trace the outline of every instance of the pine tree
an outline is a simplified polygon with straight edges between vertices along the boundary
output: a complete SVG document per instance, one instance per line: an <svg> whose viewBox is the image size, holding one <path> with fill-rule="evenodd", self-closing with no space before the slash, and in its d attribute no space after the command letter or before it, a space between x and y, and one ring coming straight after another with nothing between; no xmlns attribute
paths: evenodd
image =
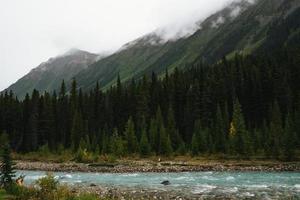
<svg viewBox="0 0 300 200"><path fill-rule="evenodd" d="M286 161L290 161L294 160L295 157L296 143L297 140L294 128L292 125L293 124L292 121L291 117L288 115L286 118L284 133L283 146L283 151L284 157Z"/></svg>
<svg viewBox="0 0 300 200"><path fill-rule="evenodd" d="M5 188L11 186L12 182L13 184L13 179L15 176L15 171L14 164L11 157L11 152L10 147L8 143L7 143L3 145L3 149L1 157L2 157L1 161L0 170L0 185L4 186Z"/></svg>
<svg viewBox="0 0 300 200"><path fill-rule="evenodd" d="M151 119L150 123L149 132L149 141L151 148L151 149L153 152L157 152L157 148L158 132L157 123L155 119Z"/></svg>
<svg viewBox="0 0 300 200"><path fill-rule="evenodd" d="M226 131L225 133L226 127L225 121L223 118L220 106L218 106L217 111L216 117L214 125L215 139L215 147L217 152L226 153L227 148L226 147L226 142L227 144L226 137Z"/></svg>
<svg viewBox="0 0 300 200"><path fill-rule="evenodd" d="M8 136L6 132L5 132L1 134L0 135L0 156L2 152L2 151L4 147L8 142L9 141Z"/></svg>
<svg viewBox="0 0 300 200"><path fill-rule="evenodd" d="M78 104L78 96L77 87L77 83L75 79L73 79L72 82L70 94L71 114L74 114L77 108Z"/></svg>
<svg viewBox="0 0 300 200"><path fill-rule="evenodd" d="M277 101L276 101L273 106L271 114L271 120L270 124L269 133L270 136L268 141L269 143L269 152L268 154L275 158L279 158L280 152L280 142L282 141L283 133L283 128L282 117L280 109L278 104Z"/></svg>
<svg viewBox="0 0 300 200"><path fill-rule="evenodd" d="M73 116L70 116L71 113L70 112L68 96L66 94L66 88L64 80L61 85L61 90L60 88L59 96L57 102L57 106L56 110L57 114L56 119L57 127L57 131L56 140L60 142L65 148L69 148L71 144L70 137L70 127L72 123Z"/></svg>
<svg viewBox="0 0 300 200"><path fill-rule="evenodd" d="M199 153L199 143L198 139L199 141L199 136L197 135L198 131L194 131L194 133L192 139L191 146L192 154L193 156L197 156Z"/></svg>
<svg viewBox="0 0 300 200"><path fill-rule="evenodd" d="M234 104L233 116L230 129L230 138L232 142L232 144L233 152L245 156L249 156L250 152L250 139L249 139L245 124L244 115L243 117L241 106L238 100L236 100Z"/></svg>
<svg viewBox="0 0 300 200"><path fill-rule="evenodd" d="M85 133L84 132L85 129L84 128L85 125L84 124L81 113L77 112L76 112L73 119L71 133L71 137L72 147L73 151L76 151L79 146L80 141L83 137Z"/></svg>
<svg viewBox="0 0 300 200"><path fill-rule="evenodd" d="M193 137L194 135L192 142L194 141L194 145L196 145L198 150L197 149L197 154L202 153L209 152L212 145L212 142L210 138L209 137L209 133L207 128L203 128L201 124L201 120L196 120L194 127L194 132ZM193 148L193 144L192 143L192 148Z"/></svg>
<svg viewBox="0 0 300 200"><path fill-rule="evenodd" d="M156 121L157 135L155 139L155 144L156 148L155 148L157 153L160 153L162 148L161 147L162 143L161 145L162 140L164 140L168 137L165 135L167 135L164 124L164 120L162 114L161 109L159 106L156 113ZM161 138L165 136L166 136L165 138Z"/></svg>
<svg viewBox="0 0 300 200"><path fill-rule="evenodd" d="M127 145L128 153L132 154L138 152L138 144L137 139L135 133L134 123L133 122L132 117L130 117L127 122L126 128L125 130L125 134L127 142Z"/></svg>
<svg viewBox="0 0 300 200"><path fill-rule="evenodd" d="M64 98L66 94L66 90L65 81L63 80L61 84L61 86L59 96L60 98Z"/></svg>
<svg viewBox="0 0 300 200"><path fill-rule="evenodd" d="M38 109L39 93L37 90L33 90L30 106L31 111L30 112L29 116L28 123L27 135L29 136L27 139L28 144L29 148L26 150L31 151L36 151L38 148L39 143L38 128Z"/></svg>
<svg viewBox="0 0 300 200"><path fill-rule="evenodd" d="M168 111L167 128L167 134L170 136L172 147L175 151L176 150L180 147L182 140L177 129L176 128L175 120L174 117L174 113L172 107L170 106Z"/></svg>
<svg viewBox="0 0 300 200"><path fill-rule="evenodd" d="M140 154L143 156L148 156L150 153L151 149L148 138L147 133L145 128L142 129L142 134L140 144Z"/></svg>
<svg viewBox="0 0 300 200"><path fill-rule="evenodd" d="M296 132L296 136L297 140L296 141L296 145L297 149L300 149L300 91L297 95L298 98L297 99L295 105L296 103L295 107L294 120L294 124Z"/></svg>
<svg viewBox="0 0 300 200"><path fill-rule="evenodd" d="M159 147L159 153L162 155L169 156L171 155L173 150L172 149L170 137L166 132L165 128L164 127L162 123L160 127L159 131L160 130L159 134L160 138Z"/></svg>
<svg viewBox="0 0 300 200"><path fill-rule="evenodd" d="M120 135L119 137L118 130L115 128L114 127L112 138L110 141L111 141L111 148L112 154L114 154L116 156L121 157L125 155L127 151L126 152L126 147L124 141Z"/></svg>

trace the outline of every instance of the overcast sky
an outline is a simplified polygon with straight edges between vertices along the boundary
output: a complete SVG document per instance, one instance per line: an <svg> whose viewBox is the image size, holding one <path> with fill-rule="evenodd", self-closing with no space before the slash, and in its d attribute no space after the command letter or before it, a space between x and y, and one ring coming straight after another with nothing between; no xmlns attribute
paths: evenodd
<svg viewBox="0 0 300 200"><path fill-rule="evenodd" d="M232 0L0 0L0 90L4 89L30 71L30 70L49 58L63 53L71 48L77 48L95 53L106 51L115 51L124 44L141 36L161 27L168 27L168 37L172 37L177 32L181 30L193 30L193 24L197 21L203 19L214 12L222 8Z"/></svg>

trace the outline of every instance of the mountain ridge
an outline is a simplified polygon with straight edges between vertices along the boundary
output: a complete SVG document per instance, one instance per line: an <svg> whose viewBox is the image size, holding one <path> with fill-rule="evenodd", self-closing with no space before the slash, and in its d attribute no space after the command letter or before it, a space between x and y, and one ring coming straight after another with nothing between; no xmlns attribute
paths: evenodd
<svg viewBox="0 0 300 200"><path fill-rule="evenodd" d="M294 27L281 42L279 41L271 47L270 40L273 40L271 33L281 21L283 22L294 13L299 13L300 0L241 0L236 1L219 11L210 16L203 21L198 23L198 29L190 36L178 38L177 40L166 40L156 32L150 33L133 41L126 44L116 52L101 59L96 59L91 62L80 70L76 71L66 78L59 76L60 78L65 80L69 86L73 77L77 80L78 86L84 90L88 90L94 87L97 81L105 89L116 83L118 74L123 82L129 81L133 78L137 79L146 74L150 74L153 72L160 74L164 73L167 68L171 72L175 67L179 68L183 68L187 65L198 62L205 62L211 64L216 62L225 56L231 58L237 53L246 55L275 49L286 42L294 32L297 37L299 27ZM13 89L19 96L20 90L16 84L7 89ZM56 88L52 87L41 87L42 89L59 89L56 84ZM29 90L22 88L27 92Z"/></svg>
<svg viewBox="0 0 300 200"><path fill-rule="evenodd" d="M86 68L92 63L99 59L99 55L76 49L72 49L65 53L49 59L45 62L42 63L9 87L7 90L11 90L16 93L19 98L25 98L26 93L30 93L34 88L41 91L47 91L51 92L59 88L62 80L68 81L72 79L78 72Z"/></svg>

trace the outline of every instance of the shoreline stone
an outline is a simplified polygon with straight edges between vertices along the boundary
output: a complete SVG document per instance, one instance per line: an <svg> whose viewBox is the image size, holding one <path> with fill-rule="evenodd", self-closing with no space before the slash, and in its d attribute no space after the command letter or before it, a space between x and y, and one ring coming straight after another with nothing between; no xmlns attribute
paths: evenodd
<svg viewBox="0 0 300 200"><path fill-rule="evenodd" d="M224 164L218 163L214 163L195 165L134 165L130 166L126 165L115 165L114 167L96 166L89 166L88 164L71 162L67 163L54 163L40 162L20 161L16 161L16 169L19 170L44 171L61 172L87 172L110 173L148 173L152 172L157 173L166 173L190 172L213 171L255 171L284 172L282 171L291 172L300 172L300 163L279 163L264 165L255 164L253 165L249 164L245 165L246 164L233 163Z"/></svg>

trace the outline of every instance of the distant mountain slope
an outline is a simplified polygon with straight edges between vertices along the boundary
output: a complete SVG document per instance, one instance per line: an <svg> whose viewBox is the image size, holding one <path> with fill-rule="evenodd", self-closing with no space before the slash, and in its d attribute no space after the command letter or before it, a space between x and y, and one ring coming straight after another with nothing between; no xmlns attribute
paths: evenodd
<svg viewBox="0 0 300 200"><path fill-rule="evenodd" d="M275 39L269 35L270 29L280 20L284 20L293 13L299 11L300 0L243 0L241 1L236 1L224 9L207 18L199 27L198 31L192 35L186 38L182 38L175 41L169 41L165 42L158 34L154 33L145 36L124 46L120 51L112 55L93 64L88 68L75 75L80 87L87 89L91 88L98 80L103 87L107 87L115 82L118 73L120 74L122 81L126 81L134 77L140 77L144 74L154 71L158 73L163 73L166 68L172 69L175 67L183 67L198 60L202 60L211 63L216 62L224 56L232 56L237 52L247 54L251 53L265 45L266 41Z"/></svg>
<svg viewBox="0 0 300 200"><path fill-rule="evenodd" d="M127 81L133 78L140 78L145 74L149 74L153 71L162 75L167 67L170 71L176 67L183 68L199 61L210 63L218 62L224 55L231 59L236 53L247 54L260 54L262 51L267 52L290 45L299 45L300 25L300 0L237 0L222 10L212 15L202 22L198 24L198 29L194 34L174 40L166 41L158 32L154 32L147 35L125 45L117 52L100 60L96 61L97 55L91 54L87 52L78 51L77 53L58 57L42 64L9 88L15 92L18 96L24 96L26 92L30 92L34 88L43 91L57 89L63 78L69 85L72 77L76 78L79 87L87 90L95 86L97 80L103 88L107 88L116 82L117 76L119 73L122 81Z"/></svg>
<svg viewBox="0 0 300 200"><path fill-rule="evenodd" d="M73 49L65 54L54 58L50 58L48 61L41 64L36 68L32 70L26 75L19 80L8 88L8 90L12 90L19 98L23 98L27 93L31 93L34 88L40 91L52 91L57 89L60 87L62 80L68 81L72 79L77 73L86 68L92 63L96 61L98 55L75 49Z"/></svg>

